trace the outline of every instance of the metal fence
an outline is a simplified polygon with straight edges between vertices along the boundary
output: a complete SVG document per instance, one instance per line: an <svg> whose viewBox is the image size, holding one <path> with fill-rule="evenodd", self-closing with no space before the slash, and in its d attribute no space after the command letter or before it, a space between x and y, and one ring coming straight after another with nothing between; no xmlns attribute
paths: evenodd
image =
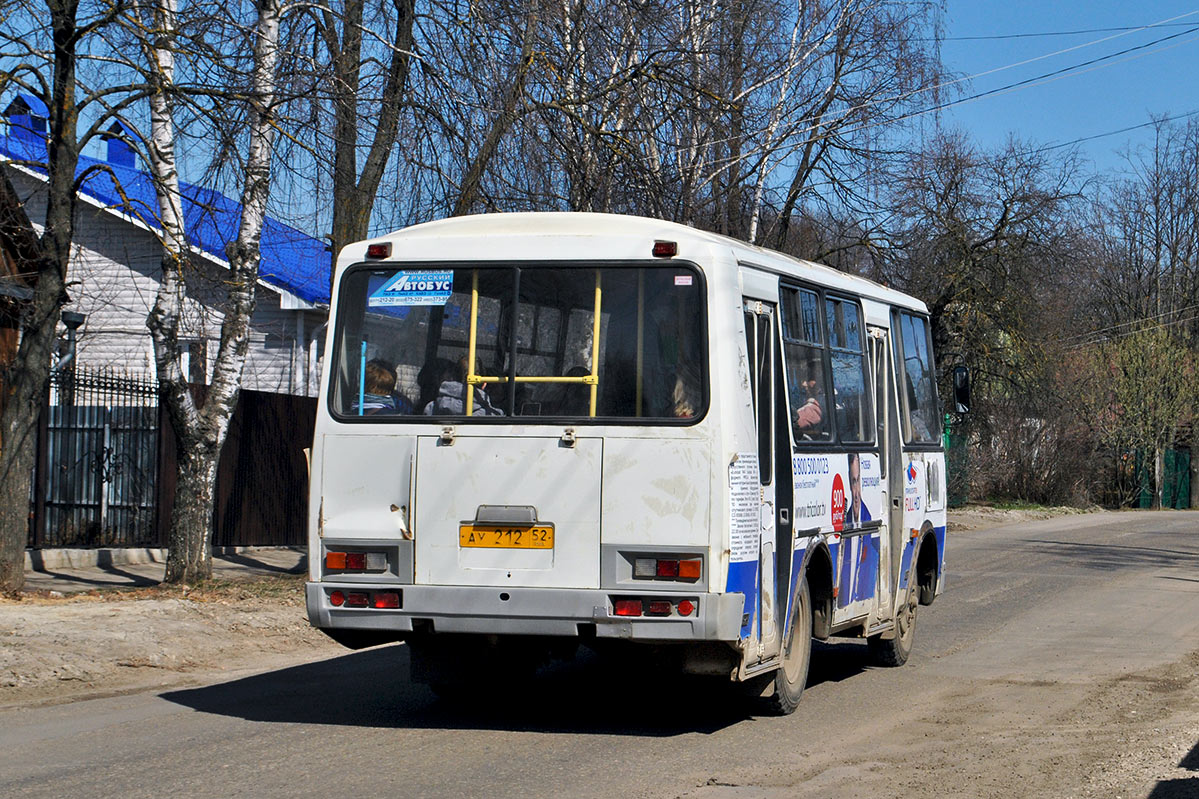
<svg viewBox="0 0 1199 799"><path fill-rule="evenodd" d="M52 373L49 400L40 435L39 472L31 547L56 547L149 546L159 542L156 524L160 429L157 380L126 376L107 370L76 368Z"/></svg>

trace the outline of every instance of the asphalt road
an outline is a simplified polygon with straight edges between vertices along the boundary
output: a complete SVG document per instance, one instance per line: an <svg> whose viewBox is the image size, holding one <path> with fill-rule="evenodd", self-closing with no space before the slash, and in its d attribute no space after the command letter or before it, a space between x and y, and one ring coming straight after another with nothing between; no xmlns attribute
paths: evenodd
<svg viewBox="0 0 1199 799"><path fill-rule="evenodd" d="M377 796L406 797L686 797L692 799L891 796L926 797L1054 796L1199 797L1199 512L1095 514L950 535L947 592L918 615L914 656L898 670L870 667L864 642L843 639L816 648L810 682L798 712L787 718L756 717L712 686L629 668L614 674L588 659L550 671L532 692L498 684L481 668L474 685L478 698L503 697L500 703L455 708L408 681L406 647L385 647L190 689L130 695L0 713L0 795L7 797Z"/></svg>

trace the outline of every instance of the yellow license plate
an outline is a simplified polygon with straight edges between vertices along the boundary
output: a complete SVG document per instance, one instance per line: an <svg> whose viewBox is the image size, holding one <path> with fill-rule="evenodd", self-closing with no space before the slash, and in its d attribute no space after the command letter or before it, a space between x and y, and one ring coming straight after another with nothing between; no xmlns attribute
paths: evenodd
<svg viewBox="0 0 1199 799"><path fill-rule="evenodd" d="M520 526L471 525L460 525L459 542L461 547L484 548L551 549L554 545L554 527L545 525Z"/></svg>

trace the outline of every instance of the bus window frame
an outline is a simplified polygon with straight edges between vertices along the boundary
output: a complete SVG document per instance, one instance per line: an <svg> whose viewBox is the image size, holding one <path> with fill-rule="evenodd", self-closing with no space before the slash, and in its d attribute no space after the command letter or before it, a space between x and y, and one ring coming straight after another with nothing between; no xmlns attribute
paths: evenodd
<svg viewBox="0 0 1199 799"><path fill-rule="evenodd" d="M943 410L936 378L936 354L933 347L931 318L929 314L916 311L912 309L892 306L891 313L893 370L900 415L898 419L903 451L938 452L943 450L944 425L942 420ZM910 427L910 412L905 382L899 380L900 372L904 372L904 378L906 382L906 363L904 355L904 341L901 317L904 313L924 321L926 345L929 359L929 369L933 380L932 395L934 403L933 416L937 428L932 441L919 441L909 440L907 432Z"/></svg>
<svg viewBox="0 0 1199 799"><path fill-rule="evenodd" d="M658 259L610 261L567 259L506 260L502 261L456 259L448 261L360 261L347 266L338 277L336 324L331 331L333 346L328 358L329 385L322 398L327 414L338 423L354 425L434 425L441 426L467 424L524 426L569 425L639 427L690 427L704 422L711 409L712 344L709 332L709 290L705 273L698 263L684 259ZM343 287L346 280L356 272L393 270L416 271L452 270L473 268L518 270L561 267L582 271L598 269L661 269L682 268L695 278L700 300L700 316L697 331L703 345L703 356L700 360L700 394L702 402L695 416L680 418L665 417L561 416L427 416L422 413L361 415L341 413L335 406L333 381L338 380L345 320L348 315L343 308Z"/></svg>
<svg viewBox="0 0 1199 799"><path fill-rule="evenodd" d="M870 388L870 374L867 363L868 354L865 312L861 297L847 292L824 288L820 284L781 275L779 289L780 322L778 326L781 346L790 343L806 346L813 346L785 336L781 322L782 318L783 292L788 289L810 291L816 293L822 340L821 344L824 391L824 396L831 406L833 396L832 352L826 315L826 302L828 298L849 303L857 308L861 330L860 335L863 348L859 353L862 359L864 387ZM877 409L872 399L868 398L873 425L868 428L873 437L863 440L842 440L840 427L836 423L835 414L829 415L832 434L827 441L802 441L796 439L790 417L791 410L787 358L783 352L784 388L788 395L788 427L791 431L793 451L827 451L848 453L852 451L878 451L877 429ZM862 396L871 393L867 389Z"/></svg>

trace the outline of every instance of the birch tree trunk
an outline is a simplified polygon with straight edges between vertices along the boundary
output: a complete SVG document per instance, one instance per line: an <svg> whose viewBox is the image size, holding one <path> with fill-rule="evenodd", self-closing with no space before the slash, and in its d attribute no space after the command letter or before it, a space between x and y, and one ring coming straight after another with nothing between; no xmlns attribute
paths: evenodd
<svg viewBox="0 0 1199 799"><path fill-rule="evenodd" d="M227 301L212 381L202 404L197 405L181 371L178 333L186 292L183 272L188 256L174 146L175 134L171 97L175 90L174 77L175 0L164 0L154 8L155 32L147 49L157 85L151 101L152 144L148 159L156 180L163 234L162 278L153 308L146 322L154 342L156 363L179 453L175 499L171 511L165 582L190 582L211 578L211 542L214 490L220 453L239 394L249 342L250 321L255 305L260 241L269 191L275 113L280 7L278 0L259 0L251 81L251 118L240 224L236 241L228 246Z"/></svg>

